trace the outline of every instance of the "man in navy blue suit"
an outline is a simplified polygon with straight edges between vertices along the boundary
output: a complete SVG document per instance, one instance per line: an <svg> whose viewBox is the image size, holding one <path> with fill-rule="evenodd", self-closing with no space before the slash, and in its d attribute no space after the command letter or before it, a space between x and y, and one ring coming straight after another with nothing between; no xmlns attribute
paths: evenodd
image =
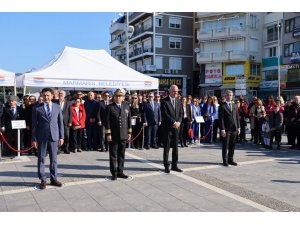
<svg viewBox="0 0 300 225"><path fill-rule="evenodd" d="M156 137L158 126L160 126L161 122L161 112L160 107L157 101L154 101L154 93L150 92L148 96L149 100L145 103L144 108L144 124L146 127L145 146L146 149L149 149L149 145L152 148L158 149L159 147L157 146Z"/></svg>
<svg viewBox="0 0 300 225"><path fill-rule="evenodd" d="M32 117L32 143L33 147L38 149L38 176L41 181L40 188L42 190L46 188L46 180L47 178L45 172L45 158L47 150L49 151L50 161L50 175L51 185L61 187L62 183L57 180L57 157L58 145L61 146L64 142L64 128L62 112L58 104L52 103L53 95L53 90L50 88L44 88L42 91L43 103L39 104L33 108Z"/></svg>

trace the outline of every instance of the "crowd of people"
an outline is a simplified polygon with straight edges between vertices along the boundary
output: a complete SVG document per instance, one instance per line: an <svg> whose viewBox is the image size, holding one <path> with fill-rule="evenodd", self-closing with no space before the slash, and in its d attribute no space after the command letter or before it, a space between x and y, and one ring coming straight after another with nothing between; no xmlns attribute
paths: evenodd
<svg viewBox="0 0 300 225"><path fill-rule="evenodd" d="M26 120L26 129L22 130L22 148L32 148L27 154L37 154L39 177L42 181L40 189L45 189L44 157L50 153L51 172L51 183L56 186L62 186L56 179L56 155L62 152L66 154L88 151L99 151L104 152L109 150L112 179L129 177L123 173L125 149L130 143L131 147L139 150L163 147L165 172L169 174L169 148L173 148L171 169L178 172L183 172L177 165L178 159L178 145L183 148L200 141L210 143L222 142L222 150L223 166L238 165L233 159L235 143L253 141L254 144L260 145L273 150L274 137L278 149L280 149L282 132L286 132L290 149L300 149L300 95L285 102L281 96L276 101L272 95L264 101L256 97L247 102L242 96L233 98L233 92L229 90L220 100L215 96L211 96L199 98L191 96L179 96L177 85L171 85L169 95L163 98L158 92L150 92L146 94L140 94L135 92L126 93L119 88L113 95L107 91L100 93L88 92L85 97L81 91L77 91L73 96L69 95L63 90L54 90L45 88L38 99L32 95L24 95L22 105L17 105L17 96L10 96L6 104L0 106L1 132L7 141L13 148L17 148L17 130L12 129L11 120ZM17 154L6 145L3 149L3 156ZM247 122L250 122L251 140L246 139ZM199 120L201 116L203 120Z"/></svg>
<svg viewBox="0 0 300 225"><path fill-rule="evenodd" d="M273 96L268 96L265 101L256 97L248 101L241 96L236 97L234 101L238 109L239 118L241 126L241 131L236 140L238 142L242 142L253 141L254 144L260 144L267 148L273 148L274 138L277 144L277 149L280 149L281 137L282 133L287 133L288 143L292 149L300 149L300 95L284 102L282 96L275 101ZM63 90L54 90L54 96L52 102L59 104L63 114L64 131L64 144L59 150L58 154L62 152L69 154L84 151L108 151L108 144L105 138L105 111L108 105L113 102L113 97L111 93L107 91L100 93L89 92L85 95L80 91L76 92L73 96L69 95ZM218 141L217 137L222 138L219 127L219 106L225 102L225 95L220 100L220 104L217 96L206 96L199 98L189 95L177 97L181 100L181 106L184 113L179 132L179 146L184 147L197 142L201 136L201 142L214 143ZM132 133L133 141L130 148L140 149L138 150L163 147L161 124L162 120L161 109L161 101L162 97L159 93L153 92L146 94L126 93L124 101L128 104L131 112ZM26 129L22 130L22 148L29 148L31 145L31 139L32 107L43 102L43 98L39 97L37 100L35 96L24 95L22 105L17 105L17 96L9 96L7 103L0 107L1 125L1 131L4 132L9 143L15 148L17 148L17 131L12 129L11 124L11 120L26 120ZM7 156L17 154L6 147L3 148L3 156ZM250 123L251 135L251 139L247 141L246 136L247 123ZM199 124L195 119L201 115L205 121ZM28 154L37 154L36 149L32 149ZM144 126L144 136L141 130Z"/></svg>

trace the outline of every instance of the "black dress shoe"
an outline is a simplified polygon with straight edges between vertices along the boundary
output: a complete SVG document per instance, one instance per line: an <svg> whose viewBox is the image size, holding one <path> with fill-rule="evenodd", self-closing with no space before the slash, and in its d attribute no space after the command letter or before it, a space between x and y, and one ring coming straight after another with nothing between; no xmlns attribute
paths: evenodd
<svg viewBox="0 0 300 225"><path fill-rule="evenodd" d="M40 185L39 186L40 189L42 190L46 189L46 181L44 181L42 180Z"/></svg>
<svg viewBox="0 0 300 225"><path fill-rule="evenodd" d="M171 170L178 172L184 172L182 170L177 167L172 167Z"/></svg>
<svg viewBox="0 0 300 225"><path fill-rule="evenodd" d="M155 145L151 148L158 149L160 148L156 145Z"/></svg>
<svg viewBox="0 0 300 225"><path fill-rule="evenodd" d="M227 162L223 162L223 166L229 167L227 166L229 166Z"/></svg>
<svg viewBox="0 0 300 225"><path fill-rule="evenodd" d="M123 173L119 174L116 176L119 178L127 179L129 177Z"/></svg>
<svg viewBox="0 0 300 225"><path fill-rule="evenodd" d="M166 167L164 171L166 173L170 173L170 169Z"/></svg>
<svg viewBox="0 0 300 225"><path fill-rule="evenodd" d="M117 180L117 176L113 176L112 175L111 180Z"/></svg>
<svg viewBox="0 0 300 225"><path fill-rule="evenodd" d="M70 151L69 150L65 150L64 153L66 154L70 154Z"/></svg>
<svg viewBox="0 0 300 225"><path fill-rule="evenodd" d="M188 147L188 145L186 144L184 144L184 147Z"/></svg>
<svg viewBox="0 0 300 225"><path fill-rule="evenodd" d="M182 145L181 143L181 147L184 147L183 143Z"/></svg>
<svg viewBox="0 0 300 225"><path fill-rule="evenodd" d="M60 182L56 179L51 179L51 181L50 185L60 187L62 187L62 183Z"/></svg>
<svg viewBox="0 0 300 225"><path fill-rule="evenodd" d="M148 150L151 148L148 146L146 146L145 149Z"/></svg>
<svg viewBox="0 0 300 225"><path fill-rule="evenodd" d="M235 163L237 162L231 161L227 163L230 165L237 166L239 164Z"/></svg>

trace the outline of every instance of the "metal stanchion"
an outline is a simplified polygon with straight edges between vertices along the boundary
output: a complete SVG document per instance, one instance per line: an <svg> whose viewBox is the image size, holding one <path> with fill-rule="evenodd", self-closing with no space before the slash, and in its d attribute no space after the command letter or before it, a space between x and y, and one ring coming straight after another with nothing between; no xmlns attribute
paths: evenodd
<svg viewBox="0 0 300 225"><path fill-rule="evenodd" d="M20 145L20 129L18 129L18 146L17 150L18 148L18 153L17 157L20 158L20 148L21 150Z"/></svg>
<svg viewBox="0 0 300 225"><path fill-rule="evenodd" d="M213 142L213 137L214 131L213 133L214 119L212 115L211 117L212 121L211 126L211 145Z"/></svg>
<svg viewBox="0 0 300 225"><path fill-rule="evenodd" d="M144 130L145 126L143 124L142 130L143 128L142 134L143 132L142 143L142 150L144 150Z"/></svg>
<svg viewBox="0 0 300 225"><path fill-rule="evenodd" d="M1 139L0 144L0 161L2 161L2 149L3 143Z"/></svg>

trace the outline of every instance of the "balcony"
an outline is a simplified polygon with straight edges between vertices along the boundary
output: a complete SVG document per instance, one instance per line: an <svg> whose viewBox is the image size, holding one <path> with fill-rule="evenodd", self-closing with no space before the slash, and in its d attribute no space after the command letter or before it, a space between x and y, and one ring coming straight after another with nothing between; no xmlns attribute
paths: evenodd
<svg viewBox="0 0 300 225"><path fill-rule="evenodd" d="M126 42L125 40L115 39L116 40L112 40L109 45L109 46L111 50L114 50L124 47L125 42Z"/></svg>
<svg viewBox="0 0 300 225"><path fill-rule="evenodd" d="M197 56L197 63L199 64L205 62L211 62L212 60L212 53L210 52L206 53L204 52L202 53L198 53Z"/></svg>
<svg viewBox="0 0 300 225"><path fill-rule="evenodd" d="M246 35L246 30L244 26L238 26L236 27L230 27L229 30L229 35L232 36L241 36L246 37L247 33Z"/></svg>
<svg viewBox="0 0 300 225"><path fill-rule="evenodd" d="M144 72L155 72L156 70L156 65L144 65L141 67L141 71Z"/></svg>
<svg viewBox="0 0 300 225"><path fill-rule="evenodd" d="M212 38L212 34L213 36L212 31L212 30L205 31L201 31L201 30L197 32L197 39L199 40Z"/></svg>
<svg viewBox="0 0 300 225"><path fill-rule="evenodd" d="M208 17L217 16L223 16L225 14L232 14L232 12L197 12L197 17L200 18Z"/></svg>
<svg viewBox="0 0 300 225"><path fill-rule="evenodd" d="M126 24L122 23L114 23L109 29L110 34L114 34L118 33L125 32L126 26Z"/></svg>
<svg viewBox="0 0 300 225"><path fill-rule="evenodd" d="M213 38L228 37L229 35L229 29L224 27L216 29L213 30Z"/></svg>
<svg viewBox="0 0 300 225"><path fill-rule="evenodd" d="M213 53L213 61L227 61L228 59L228 52L215 52L217 53Z"/></svg>
<svg viewBox="0 0 300 225"><path fill-rule="evenodd" d="M152 47L150 48L144 48L146 49L139 48L135 49L131 52L129 54L130 60L132 60L142 57L146 56L150 56L153 55L153 49Z"/></svg>
<svg viewBox="0 0 300 225"><path fill-rule="evenodd" d="M246 53L246 51L229 51L229 60L234 61L247 61L249 58L249 54Z"/></svg>

